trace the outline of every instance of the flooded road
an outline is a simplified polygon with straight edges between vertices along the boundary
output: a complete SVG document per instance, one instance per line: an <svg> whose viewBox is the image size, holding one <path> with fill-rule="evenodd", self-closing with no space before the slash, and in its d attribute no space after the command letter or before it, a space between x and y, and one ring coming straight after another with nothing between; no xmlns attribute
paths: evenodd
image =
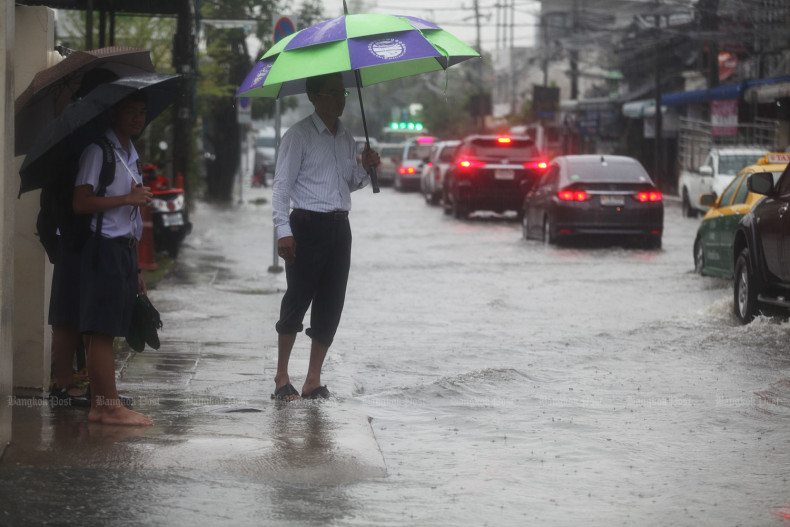
<svg viewBox="0 0 790 527"><path fill-rule="evenodd" d="M72 464L41 476L41 469L0 472L0 492L15 488L19 481L67 481L84 490L98 479L105 492L121 498L97 511L86 501L80 519L113 518L143 524L253 523L263 525L790 525L790 322L764 318L742 327L732 314L730 282L694 275L691 248L699 220L683 219L676 203L667 203L663 250L653 251L623 247L548 246L522 239L518 222L490 216L455 221L413 194L365 189L354 194L352 270L343 319L322 376L336 398L323 406L279 409L269 400L276 364L276 315L285 282L284 274L272 274L270 189L245 189L245 204L222 208L200 203L194 213L195 230L187 240L174 273L150 294L164 316L163 350L138 355L118 380L122 391L158 400L148 411L157 424L142 436L125 439L126 451L112 450L112 459L126 460L123 473ZM297 388L302 383L310 342L301 335L293 353L291 376Z"/></svg>
<svg viewBox="0 0 790 527"><path fill-rule="evenodd" d="M732 314L731 283L693 274L691 249L699 220L682 219L676 204L667 203L663 251L547 246L520 239L519 224L481 217L457 222L426 206L414 195L391 194L358 196L354 211L355 255L347 317L337 340L341 348L347 334L364 331L370 344L341 354L360 387L353 401L374 417L374 429L391 471L390 477L360 494L379 503L368 508L377 522L383 522L394 513L386 504L405 500L416 522L574 525L783 525L790 518L790 352L787 345L790 323L764 318L744 328Z"/></svg>

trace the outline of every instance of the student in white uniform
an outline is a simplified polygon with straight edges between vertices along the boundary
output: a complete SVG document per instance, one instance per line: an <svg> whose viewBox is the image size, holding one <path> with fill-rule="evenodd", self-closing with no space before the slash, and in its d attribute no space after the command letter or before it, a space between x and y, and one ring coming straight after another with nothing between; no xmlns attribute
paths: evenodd
<svg viewBox="0 0 790 527"><path fill-rule="evenodd" d="M151 189L142 186L142 178L137 169L137 153L130 138L140 134L145 125L146 101L143 92L137 92L112 107L108 112L112 123L105 135L112 145L115 162L114 178L102 195L97 195L104 185L99 182L104 150L97 144L89 145L80 157L79 170L75 184L73 203L75 214L93 214L91 229L94 233L85 244L82 252L79 326L84 338L91 389L91 407L88 417L89 421L107 424L142 426L154 424L147 417L122 405L116 389L113 341L116 336L125 336L130 325L133 307L138 293L145 293L145 285L137 265L136 244L143 233L139 207L150 205L152 198Z"/></svg>

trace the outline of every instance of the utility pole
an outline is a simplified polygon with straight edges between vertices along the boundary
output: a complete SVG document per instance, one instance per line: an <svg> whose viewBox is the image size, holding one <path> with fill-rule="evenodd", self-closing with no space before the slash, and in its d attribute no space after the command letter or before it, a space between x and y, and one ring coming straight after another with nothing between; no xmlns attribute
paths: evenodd
<svg viewBox="0 0 790 527"><path fill-rule="evenodd" d="M475 98L475 112L477 116L477 126L481 132L484 128L484 118L483 113L484 107L483 94L484 96L483 84L482 65L483 67L482 59L477 62L477 94ZM482 56L481 39L481 18L479 6L479 0L474 0L473 6L476 29L476 49Z"/></svg>
<svg viewBox="0 0 790 527"><path fill-rule="evenodd" d="M657 185L664 191L668 191L665 180L664 182L662 149L663 137L663 126L661 104L662 91L661 86L662 75L661 68L661 23L659 11L660 7L660 0L656 0L656 13L654 17L656 40L654 48L655 102L655 107L654 130L655 135L654 144L654 174Z"/></svg>
<svg viewBox="0 0 790 527"><path fill-rule="evenodd" d="M570 71L571 89L570 100L578 100L578 58L579 54L577 49L572 49L569 54L570 64ZM576 37L578 33L578 0L574 0L572 10L572 34Z"/></svg>
<svg viewBox="0 0 790 527"><path fill-rule="evenodd" d="M718 86L719 82L718 59L719 50L717 37L718 29L718 12L719 0L700 0L698 7L701 19L701 26L703 30L707 35L711 35L707 40L707 61L706 76L708 90Z"/></svg>
<svg viewBox="0 0 790 527"><path fill-rule="evenodd" d="M516 115L516 59L515 54L516 50L515 39L516 15L516 0L510 0L510 115Z"/></svg>

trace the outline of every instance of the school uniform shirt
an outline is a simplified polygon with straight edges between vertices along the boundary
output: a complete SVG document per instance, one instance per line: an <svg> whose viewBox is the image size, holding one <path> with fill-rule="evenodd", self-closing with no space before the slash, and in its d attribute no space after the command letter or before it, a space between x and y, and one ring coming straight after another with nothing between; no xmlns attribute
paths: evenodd
<svg viewBox="0 0 790 527"><path fill-rule="evenodd" d="M111 184L107 187L105 196L109 197L129 194L133 183L137 184L142 182L142 178L137 169L138 154L132 143L128 156L112 129L108 129L105 134L113 146L115 157L115 177ZM139 210L135 207L125 205L120 207L112 208L104 212L101 235L108 238L127 237L134 237L139 241L142 234L142 221ZM88 146L81 155L75 186L92 185L94 194L98 191L99 184L99 177L103 162L103 149L95 143ZM96 232L97 215L94 213L91 225L92 232Z"/></svg>
<svg viewBox="0 0 790 527"><path fill-rule="evenodd" d="M350 193L368 185L369 177L360 163L357 163L354 138L339 121L336 135L332 134L317 114L314 113L293 126L284 134L280 146L273 185L273 219L278 239L292 235L289 220L289 209L303 209L317 212L346 211L351 209Z"/></svg>

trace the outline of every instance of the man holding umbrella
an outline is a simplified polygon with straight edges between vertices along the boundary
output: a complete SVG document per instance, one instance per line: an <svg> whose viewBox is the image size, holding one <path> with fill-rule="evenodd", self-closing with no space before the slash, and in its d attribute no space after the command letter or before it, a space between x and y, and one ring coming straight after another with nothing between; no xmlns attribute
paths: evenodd
<svg viewBox="0 0 790 527"><path fill-rule="evenodd" d="M310 359L306 378L302 388L302 398L329 398L329 391L321 383L321 371L326 354L333 341L342 313L350 264L351 236L348 215L351 206L350 193L369 184L366 168L379 164L379 155L368 147L362 152L361 165L356 162L354 138L343 126L339 119L343 112L347 94L341 73L311 77L306 80L306 92L316 111L289 129L282 139L273 184L273 218L278 240L278 253L286 262L287 289L282 300L280 318L276 325L278 336L278 363L273 398L289 400L299 398L299 394L289 381L288 364L297 333L301 331L304 315L312 303L311 326L306 333L312 340Z"/></svg>

